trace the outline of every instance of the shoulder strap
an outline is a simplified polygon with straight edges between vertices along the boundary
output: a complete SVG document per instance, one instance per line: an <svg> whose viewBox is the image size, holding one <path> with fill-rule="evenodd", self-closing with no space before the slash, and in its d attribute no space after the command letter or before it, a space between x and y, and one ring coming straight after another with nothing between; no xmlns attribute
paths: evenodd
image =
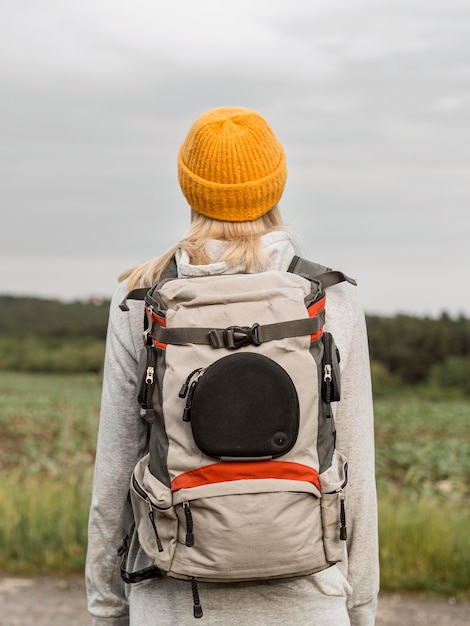
<svg viewBox="0 0 470 626"><path fill-rule="evenodd" d="M123 311L129 311L127 304L127 299L138 300L144 300L151 287L143 287L139 288L136 288L128 292L128 293L122 302L120 303L119 308ZM172 279L177 278L178 276L176 261L174 255L165 269L162 274L161 280Z"/></svg>
<svg viewBox="0 0 470 626"><path fill-rule="evenodd" d="M298 256L294 256L289 266L287 271L304 277L308 279L313 278L319 280L324 288L346 281L353 285L357 284L355 280L349 277L342 272L338 271L334 271L327 267L305 259ZM150 288L148 286L131 290L126 296L119 306L122 311L128 311L127 299L138 300L144 300ZM178 278L176 260L174 256L168 265L165 269L162 275L162 280Z"/></svg>
<svg viewBox="0 0 470 626"><path fill-rule="evenodd" d="M353 285L357 285L356 281L339 271L334 271L327 267L314 262L309 261L298 256L294 256L289 266L287 271L302 276L307 279L314 278L320 281L324 289L331 286L345 281Z"/></svg>

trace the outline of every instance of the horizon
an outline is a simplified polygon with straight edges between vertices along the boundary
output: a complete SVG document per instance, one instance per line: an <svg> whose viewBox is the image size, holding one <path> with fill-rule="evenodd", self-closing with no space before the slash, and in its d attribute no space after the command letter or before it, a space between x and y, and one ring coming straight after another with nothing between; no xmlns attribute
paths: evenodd
<svg viewBox="0 0 470 626"><path fill-rule="evenodd" d="M466 292L470 230L470 5L457 0L347 0L239 1L236 12L212 0L182 1L160 7L150 0L136 0L132 4L101 0L84 0L79 3L44 0L40 4L7 2L0 25L0 72L5 96L0 102L0 169L2 177L0 200L5 222L0 232L0 292L33 294L78 300L91 294L112 295L121 271L161 254L185 233L191 214L178 186L176 166L178 150L192 122L205 110L229 104L257 109L268 121L287 152L288 181L280 206L287 228L302 235L303 256L356 277L365 310L384 314L439 315L443 309L454 315L470 316L470 298Z"/></svg>

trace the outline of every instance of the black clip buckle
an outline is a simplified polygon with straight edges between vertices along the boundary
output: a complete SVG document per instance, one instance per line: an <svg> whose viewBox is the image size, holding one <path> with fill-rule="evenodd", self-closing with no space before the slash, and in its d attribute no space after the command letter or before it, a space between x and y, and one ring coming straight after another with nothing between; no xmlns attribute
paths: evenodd
<svg viewBox="0 0 470 626"><path fill-rule="evenodd" d="M151 334L153 326L153 308L150 304L148 307L145 307L146 311L145 310L146 318L146 328L143 333L143 341L144 345L152 345L151 339L149 339L149 335Z"/></svg>
<svg viewBox="0 0 470 626"><path fill-rule="evenodd" d="M255 323L252 327L245 327L235 326L229 327L224 330L224 339L225 347L229 349L236 349L249 344L259 346L261 342L259 338L259 324Z"/></svg>

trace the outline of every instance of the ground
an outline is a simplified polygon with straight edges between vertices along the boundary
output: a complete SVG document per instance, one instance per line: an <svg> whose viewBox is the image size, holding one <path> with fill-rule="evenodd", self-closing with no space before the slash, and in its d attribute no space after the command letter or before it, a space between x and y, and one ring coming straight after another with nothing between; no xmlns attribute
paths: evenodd
<svg viewBox="0 0 470 626"><path fill-rule="evenodd" d="M0 626L89 626L90 622L86 608L84 580L79 577L41 578L13 577L0 574ZM419 597L400 594L384 594L380 596L376 626L468 626L470 622L470 603L457 602L451 599L432 600Z"/></svg>

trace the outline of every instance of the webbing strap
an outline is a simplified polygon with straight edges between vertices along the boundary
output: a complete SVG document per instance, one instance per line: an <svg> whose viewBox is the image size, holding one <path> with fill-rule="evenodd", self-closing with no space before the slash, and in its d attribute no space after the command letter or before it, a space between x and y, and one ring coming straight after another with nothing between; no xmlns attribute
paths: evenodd
<svg viewBox="0 0 470 626"><path fill-rule="evenodd" d="M324 289L344 281L351 283L349 284L357 285L356 281L342 272L332 270L326 267L302 258L298 256L294 256L287 271L301 276L308 279L314 278L320 282Z"/></svg>
<svg viewBox="0 0 470 626"><path fill-rule="evenodd" d="M118 550L118 554L121 558L120 571L121 579L128 584L132 584L153 578L162 577L163 575L162 571L155 566L144 567L143 569L131 572L127 568L127 561L129 549L129 534L123 540L121 545ZM135 525L133 522L132 526L132 530L134 529Z"/></svg>
<svg viewBox="0 0 470 626"><path fill-rule="evenodd" d="M324 273L316 276L315 278L320 281L324 289L341 282L347 282L353 285L357 285L356 280L349 277L342 272L333 270Z"/></svg>
<svg viewBox="0 0 470 626"><path fill-rule="evenodd" d="M138 300L144 300L149 290L148 286L143 288L138 288L134 289L127 293L127 294L123 301L119 305L120 310L124 312L130 311L127 303L127 299Z"/></svg>
<svg viewBox="0 0 470 626"><path fill-rule="evenodd" d="M124 312L129 311L129 308L127 304L127 299L138 300L144 300L148 293L149 293L150 287L141 287L133 289L129 292L121 303L120 302L119 308ZM163 272L162 271L161 281L169 279L173 279L178 277L178 273L177 269L176 260L174 256L170 261Z"/></svg>
<svg viewBox="0 0 470 626"><path fill-rule="evenodd" d="M154 325L151 334L154 339L162 343L179 345L187 343L209 345L214 348L224 348L235 349L248 344L258 345L265 342L291 337L316 334L324 324L326 314L322 310L317 316L264 325L255 324L252 328L235 326L223 329L205 328L170 328Z"/></svg>

